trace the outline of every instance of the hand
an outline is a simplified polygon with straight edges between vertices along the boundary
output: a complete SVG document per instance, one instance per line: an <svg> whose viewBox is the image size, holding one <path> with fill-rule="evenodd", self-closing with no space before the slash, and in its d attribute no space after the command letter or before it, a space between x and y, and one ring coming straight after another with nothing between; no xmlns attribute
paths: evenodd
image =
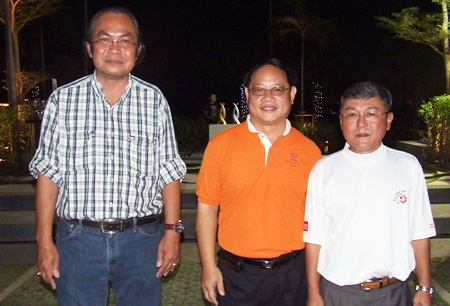
<svg viewBox="0 0 450 306"><path fill-rule="evenodd" d="M56 289L56 284L54 278L60 278L59 265L59 254L55 245L53 242L46 245L42 245L38 244L37 255L37 266L39 271L38 276L44 281L50 285L52 289Z"/></svg>
<svg viewBox="0 0 450 306"><path fill-rule="evenodd" d="M416 306L431 306L431 295L428 293L430 292L417 291L415 295L414 296L413 305Z"/></svg>
<svg viewBox="0 0 450 306"><path fill-rule="evenodd" d="M320 294L312 294L308 293L308 295L307 306L324 306L324 302L323 299Z"/></svg>
<svg viewBox="0 0 450 306"><path fill-rule="evenodd" d="M211 270L205 269L202 270L202 288L205 299L216 306L218 306L216 295L216 287L218 293L222 296L226 295L225 294L222 275L219 269L215 265Z"/></svg>
<svg viewBox="0 0 450 306"><path fill-rule="evenodd" d="M174 271L180 259L180 234L174 231L170 230L166 230L165 233L160 242L158 249L157 261L156 265L159 269L157 272L157 277L166 276L171 272Z"/></svg>

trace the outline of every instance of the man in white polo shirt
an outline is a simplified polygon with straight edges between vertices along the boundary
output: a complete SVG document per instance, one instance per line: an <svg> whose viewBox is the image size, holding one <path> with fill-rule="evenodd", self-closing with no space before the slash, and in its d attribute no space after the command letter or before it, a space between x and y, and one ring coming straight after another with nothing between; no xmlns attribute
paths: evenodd
<svg viewBox="0 0 450 306"><path fill-rule="evenodd" d="M417 159L412 155L386 147L382 141L393 120L391 96L388 90L373 83L365 82L356 84L347 89L341 97L340 114L340 126L347 143L344 149L319 161L312 170L308 186L304 230L308 286L308 305L321 305L408 306L412 303L407 280L411 272L415 269L418 281L413 305L431 305L430 247L428 239L436 234L423 171Z"/></svg>

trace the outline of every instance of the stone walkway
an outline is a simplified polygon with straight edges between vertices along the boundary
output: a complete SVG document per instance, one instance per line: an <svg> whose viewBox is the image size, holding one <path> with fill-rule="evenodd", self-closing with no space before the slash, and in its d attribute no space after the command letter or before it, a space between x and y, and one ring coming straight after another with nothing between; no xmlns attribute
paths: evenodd
<svg viewBox="0 0 450 306"><path fill-rule="evenodd" d="M0 273L0 305L16 305L14 299L28 298L29 303L22 300L27 305L55 305L55 297L35 278L36 266L33 265L34 261L35 244L31 242L22 254L8 253L7 243L1 246L0 259L0 272L6 267L12 267L12 262L22 256L31 260L26 264L27 270L19 271L12 269L6 269L15 275L7 275ZM206 305L201 297L200 280L200 262L197 244L191 241L181 243L181 257L183 268L179 274L183 274L184 280L179 279L180 283L175 281L183 275L175 275L172 280L163 283L163 292L174 297L170 300L166 299L164 305ZM195 192L196 173L200 166L203 152L194 152L186 161L189 171L182 184L182 192ZM439 172L423 166L429 189L450 189L450 173ZM34 194L34 186L30 183L35 180L30 177L24 177L14 184L0 184L0 194L6 193L12 196L25 193ZM450 238L433 238L431 242L431 257L450 258ZM446 204L432 205L433 217L450 217L450 203ZM445 288L433 280L437 294L450 306L449 285ZM188 299L196 302L192 304L186 304L185 299L191 294L195 295ZM177 288L184 288L184 294L176 294ZM47 302L42 303L38 296L45 296ZM190 285L186 288L188 277ZM13 297L19 293L19 297ZM8 264L8 259L12 260Z"/></svg>

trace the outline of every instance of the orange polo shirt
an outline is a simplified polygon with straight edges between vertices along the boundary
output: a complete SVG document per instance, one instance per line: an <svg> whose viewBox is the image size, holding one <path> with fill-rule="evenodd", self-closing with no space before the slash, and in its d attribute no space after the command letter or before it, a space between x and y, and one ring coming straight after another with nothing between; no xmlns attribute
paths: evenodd
<svg viewBox="0 0 450 306"><path fill-rule="evenodd" d="M271 147L265 165L265 149L257 133L250 132L246 122L228 129L211 139L205 151L196 187L199 202L206 204L220 206L218 237L219 245L226 250L240 256L252 258L273 258L286 253L304 248L303 235L303 226L307 185L309 174L313 166L321 157L321 153L316 144L292 127L286 136L281 136Z"/></svg>

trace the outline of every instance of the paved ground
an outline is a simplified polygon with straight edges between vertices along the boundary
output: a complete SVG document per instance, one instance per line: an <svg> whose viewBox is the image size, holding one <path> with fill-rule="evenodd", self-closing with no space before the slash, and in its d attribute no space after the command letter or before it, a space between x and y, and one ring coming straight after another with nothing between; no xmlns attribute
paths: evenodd
<svg viewBox="0 0 450 306"><path fill-rule="evenodd" d="M29 243L18 248L13 244L2 244L0 254L0 305L56 305L55 295L42 285L35 276L36 269L34 265L35 249L35 243ZM188 241L181 244L181 255L182 261L176 274L163 282L163 294L166 298L163 305L206 305L201 297L200 280L200 261L196 242ZM431 179L427 186L432 189L450 188L450 174L436 171L433 169L424 167L426 179ZM194 191L196 178L195 169L199 167L202 155L195 152L185 161L193 172L187 175L182 185L182 191ZM431 239L431 256L446 259L450 258L450 238ZM0 193L5 192L12 195L25 192L34 193L33 185L27 184L32 178L24 177L19 184L7 185L0 185ZM450 281L442 285L434 281L434 285L440 297L432 305L450 305ZM450 216L450 204L432 205L434 217ZM112 296L109 305L114 305Z"/></svg>

